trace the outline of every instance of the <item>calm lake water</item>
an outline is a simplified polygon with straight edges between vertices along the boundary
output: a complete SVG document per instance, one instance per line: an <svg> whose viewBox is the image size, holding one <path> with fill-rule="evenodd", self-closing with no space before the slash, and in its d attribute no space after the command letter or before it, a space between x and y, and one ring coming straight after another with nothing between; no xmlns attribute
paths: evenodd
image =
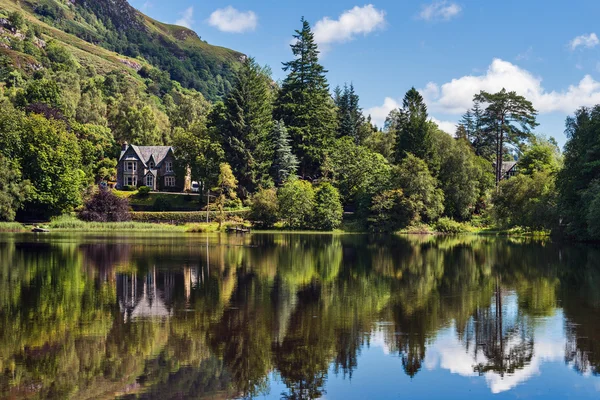
<svg viewBox="0 0 600 400"><path fill-rule="evenodd" d="M589 246L479 237L388 237L312 235L297 234L112 236L0 234L0 398L108 399L285 398L369 399L600 398L600 249Z"/></svg>

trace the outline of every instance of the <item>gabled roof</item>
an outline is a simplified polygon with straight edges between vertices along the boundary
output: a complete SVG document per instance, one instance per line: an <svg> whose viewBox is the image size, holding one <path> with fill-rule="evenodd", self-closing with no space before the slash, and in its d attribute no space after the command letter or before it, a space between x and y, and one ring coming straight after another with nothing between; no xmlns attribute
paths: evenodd
<svg viewBox="0 0 600 400"><path fill-rule="evenodd" d="M517 162L515 161L503 161L502 164L502 173L505 174L509 172L516 166Z"/></svg>
<svg viewBox="0 0 600 400"><path fill-rule="evenodd" d="M157 167L161 164L164 159L169 153L169 152L173 152L173 148L170 146L144 146L128 145L127 150L121 152L119 159L120 162L124 155L131 147L134 151L146 167L151 158Z"/></svg>

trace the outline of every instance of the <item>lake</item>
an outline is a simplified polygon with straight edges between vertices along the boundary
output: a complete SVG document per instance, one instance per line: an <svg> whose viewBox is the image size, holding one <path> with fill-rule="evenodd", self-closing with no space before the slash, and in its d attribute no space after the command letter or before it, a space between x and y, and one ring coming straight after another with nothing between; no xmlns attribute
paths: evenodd
<svg viewBox="0 0 600 400"><path fill-rule="evenodd" d="M168 234L123 236L1 234L0 243L0 399L134 399L224 399L228 398L305 399L319 398L336 399L515 399L596 399L600 397L600 248L521 239L464 236L406 236L378 237L359 235L295 234Z"/></svg>

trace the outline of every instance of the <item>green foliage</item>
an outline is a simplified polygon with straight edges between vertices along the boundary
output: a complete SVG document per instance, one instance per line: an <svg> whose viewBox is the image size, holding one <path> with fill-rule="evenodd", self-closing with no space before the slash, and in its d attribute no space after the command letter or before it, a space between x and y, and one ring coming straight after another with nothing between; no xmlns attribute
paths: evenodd
<svg viewBox="0 0 600 400"><path fill-rule="evenodd" d="M412 203L410 208L416 212L416 217L426 222L433 221L443 214L444 208L444 193L437 186L438 182L430 173L426 163L422 160L407 152L405 157L399 165L392 170L392 185L393 187L402 189L403 195Z"/></svg>
<svg viewBox="0 0 600 400"><path fill-rule="evenodd" d="M560 170L562 162L559 148L554 139L548 140L542 137L535 137L531 139L531 144L526 150L518 162L519 172L529 175L533 174L534 172L547 171L552 173L556 173Z"/></svg>
<svg viewBox="0 0 600 400"><path fill-rule="evenodd" d="M220 171L216 188L212 189L217 193L216 202L219 212L219 230L222 224L225 220L225 214L224 209L229 201L237 199L237 190L238 182L231 169L230 165L226 163L220 163Z"/></svg>
<svg viewBox="0 0 600 400"><path fill-rule="evenodd" d="M138 190L138 196L145 197L147 197L151 191L151 188L147 186L141 186Z"/></svg>
<svg viewBox="0 0 600 400"><path fill-rule="evenodd" d="M0 165L3 165L0 169L0 221L14 221L16 213L21 207L23 203L27 198L32 189L29 181L22 181L21 174L16 163L11 162L0 154Z"/></svg>
<svg viewBox="0 0 600 400"><path fill-rule="evenodd" d="M586 220L588 232L589 237L595 240L600 240L600 186L597 182L592 185L592 187L587 197L592 199L587 208Z"/></svg>
<svg viewBox="0 0 600 400"><path fill-rule="evenodd" d="M437 232L449 234L457 234L467 232L467 229L461 223L446 217L444 217L435 222L435 229Z"/></svg>
<svg viewBox="0 0 600 400"><path fill-rule="evenodd" d="M368 222L371 229L376 232L383 232L392 233L406 227L418 218L419 205L410 199L406 197L401 189L387 190L374 196L371 203Z"/></svg>
<svg viewBox="0 0 600 400"><path fill-rule="evenodd" d="M313 220L315 201L315 195L314 190L310 182L298 179L288 179L278 190L277 195L279 203L279 214L281 219L286 227L292 229L309 229Z"/></svg>
<svg viewBox="0 0 600 400"><path fill-rule="evenodd" d="M223 112L217 112L211 119L219 136L226 158L239 182L240 193L245 198L260 186L267 187L272 184L269 174L273 158L273 147L270 140L270 136L272 128L272 97L270 71L259 66L253 58L246 58L237 76L236 83L224 102Z"/></svg>
<svg viewBox="0 0 600 400"><path fill-rule="evenodd" d="M13 11L15 12L10 12L8 16L8 21L14 31L20 30L24 28L25 24L25 22L24 17L22 13L17 11Z"/></svg>
<svg viewBox="0 0 600 400"><path fill-rule="evenodd" d="M313 226L315 229L328 231L338 228L341 224L343 216L343 209L338 190L334 186L327 182L324 182L317 187L315 193L314 205Z"/></svg>
<svg viewBox="0 0 600 400"><path fill-rule="evenodd" d="M396 161L399 163L410 153L421 159L429 160L433 154L430 131L427 122L428 117L427 110L424 100L420 93L413 86L405 95L402 108L391 113L386 123L394 133L396 138L395 153Z"/></svg>
<svg viewBox="0 0 600 400"><path fill-rule="evenodd" d="M298 157L300 164L299 171L302 178L313 178L317 177L326 152L331 145L335 136L336 122L335 107L329 93L329 88L326 77L326 71L318 60L319 51L309 24L306 20L302 19L302 29L296 31L294 37L295 41L291 46L295 59L284 64L284 69L288 74L283 83L275 104L275 116L277 120L282 119L290 133L294 154Z"/></svg>
<svg viewBox="0 0 600 400"><path fill-rule="evenodd" d="M337 137L349 136L357 145L361 145L371 132L364 129L365 119L359 104L359 97L354 90L354 86L351 82L350 87L345 83L343 89L336 87L334 94L334 102L337 109L337 118L338 122Z"/></svg>
<svg viewBox="0 0 600 400"><path fill-rule="evenodd" d="M171 203L166 197L160 196L155 199L152 209L157 212L162 212L171 211L172 207Z"/></svg>
<svg viewBox="0 0 600 400"><path fill-rule="evenodd" d="M549 171L542 171L527 175L522 174L502 181L499 186L499 190L493 195L493 214L498 226L509 227L520 226L535 229L550 229L555 227L558 223L557 202L555 186L555 176Z"/></svg>
<svg viewBox="0 0 600 400"><path fill-rule="evenodd" d="M274 122L272 136L274 138L275 146L275 158L272 166L276 182L279 185L283 184L289 177L295 177L298 166L298 160L292 151L290 144L289 136L283 120Z"/></svg>
<svg viewBox="0 0 600 400"><path fill-rule="evenodd" d="M344 137L337 140L328 155L324 167L324 175L329 177L333 183L339 190L343 204L351 204L356 200L356 196L362 193L375 193L381 190L388 185L390 177L391 168L389 164L382 155L373 152L362 146L357 146L352 138L348 137Z"/></svg>
<svg viewBox="0 0 600 400"><path fill-rule="evenodd" d="M250 212L248 218L256 227L264 229L273 227L279 218L279 206L277 192L274 188L264 189L261 188L257 193L252 196L250 207Z"/></svg>
<svg viewBox="0 0 600 400"><path fill-rule="evenodd" d="M174 224L197 223L201 223L206 222L207 216L207 211L197 211L195 212L131 212L132 221L151 223L170 223ZM225 210L225 216L226 220L237 218L246 218L250 215L248 210L241 210L229 211ZM218 217L218 212L214 211L208 211L209 221L215 221Z"/></svg>

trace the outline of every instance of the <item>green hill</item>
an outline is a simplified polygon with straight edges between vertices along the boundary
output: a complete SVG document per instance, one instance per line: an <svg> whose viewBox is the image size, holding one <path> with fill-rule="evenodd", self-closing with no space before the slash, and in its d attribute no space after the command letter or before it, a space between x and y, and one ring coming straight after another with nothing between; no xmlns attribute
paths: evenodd
<svg viewBox="0 0 600 400"><path fill-rule="evenodd" d="M95 0L0 0L0 18L6 18L9 12L20 11L29 23L37 25L43 33L43 40L56 40L68 49L82 66L92 66L101 73L116 70L126 70L135 75L142 66L149 64L167 73L184 87L199 90L208 100L215 101L228 92L238 64L245 57L241 53L228 49L211 45L202 40L195 32L186 28L162 23L152 19L130 6L126 0L99 1ZM7 55L20 67L35 68L35 60L25 52L16 51L7 45L3 47L0 41L0 53Z"/></svg>

